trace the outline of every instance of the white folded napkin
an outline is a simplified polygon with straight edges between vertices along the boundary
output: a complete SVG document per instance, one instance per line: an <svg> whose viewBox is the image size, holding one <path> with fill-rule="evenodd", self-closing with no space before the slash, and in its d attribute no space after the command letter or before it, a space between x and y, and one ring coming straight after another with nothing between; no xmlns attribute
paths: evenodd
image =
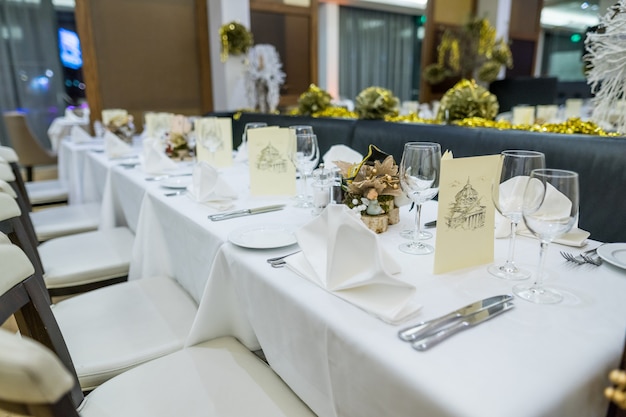
<svg viewBox="0 0 626 417"><path fill-rule="evenodd" d="M378 236L366 227L357 214L344 205L334 204L328 206L320 215L296 232L296 236L302 252L286 258L287 265L298 274L310 280L341 298L389 323L398 323L414 315L421 308L414 303L413 296L416 288L391 276L400 272L401 268L380 243Z"/></svg>
<svg viewBox="0 0 626 417"><path fill-rule="evenodd" d="M340 161L352 163L358 163L363 160L363 156L359 153L351 148L345 145L334 145L324 154L323 159L325 167L330 168L336 166L334 162L336 161Z"/></svg>
<svg viewBox="0 0 626 417"><path fill-rule="evenodd" d="M205 204L217 210L221 211L229 209L234 205L233 200L237 199L237 194L219 175L218 171L212 166L205 162L198 162L193 170L192 179L192 184L187 187L188 195L197 202Z"/></svg>
<svg viewBox="0 0 626 417"><path fill-rule="evenodd" d="M147 174L158 174L166 171L176 169L178 165L166 155L161 140L154 138L145 138L142 143L143 169Z"/></svg>
<svg viewBox="0 0 626 417"><path fill-rule="evenodd" d="M76 125L71 128L70 135L71 141L74 143L84 143L92 141L92 139L91 135L82 128Z"/></svg>
<svg viewBox="0 0 626 417"><path fill-rule="evenodd" d="M248 160L247 143L248 142L242 142L237 149L237 151L234 160L236 162L245 162Z"/></svg>
<svg viewBox="0 0 626 417"><path fill-rule="evenodd" d="M510 179L500 185L500 199L518 199L521 207L524 191L529 178L528 176L519 176ZM570 200L548 183L546 198L551 211L563 211L566 216L570 210L571 204ZM590 233L580 229L575 226L569 232L553 240L556 243L570 246L581 247L585 245ZM506 238L510 236L511 232L511 221L496 211L496 221L495 238ZM517 234L529 237L535 237L533 233L528 229L523 221L518 224L517 230Z"/></svg>
<svg viewBox="0 0 626 417"><path fill-rule="evenodd" d="M104 134L105 152L108 158L118 158L132 155L134 152L133 148L130 145L108 130L105 130Z"/></svg>

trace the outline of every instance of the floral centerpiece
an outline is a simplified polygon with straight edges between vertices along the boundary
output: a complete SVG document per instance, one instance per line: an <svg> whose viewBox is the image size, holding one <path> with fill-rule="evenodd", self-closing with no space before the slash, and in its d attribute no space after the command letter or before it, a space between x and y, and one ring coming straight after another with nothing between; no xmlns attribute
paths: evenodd
<svg viewBox="0 0 626 417"><path fill-rule="evenodd" d="M187 116L180 115L172 116L170 130L165 135L165 153L171 158L177 160L183 160L191 158L193 145L191 140L193 135L193 125Z"/></svg>
<svg viewBox="0 0 626 417"><path fill-rule="evenodd" d="M399 222L399 210L396 203L396 199L403 197L399 182L398 167L392 155L388 155L373 145L370 145L368 154L361 162L356 164L340 161L334 161L340 170L342 177L342 187L344 194L343 203L361 214L361 218L369 228L377 233L381 233L387 230L388 226Z"/></svg>
<svg viewBox="0 0 626 417"><path fill-rule="evenodd" d="M132 139L135 132L135 127L133 121L133 116L128 114L119 114L112 117L108 122L106 129L113 133L124 141L128 143L132 143Z"/></svg>

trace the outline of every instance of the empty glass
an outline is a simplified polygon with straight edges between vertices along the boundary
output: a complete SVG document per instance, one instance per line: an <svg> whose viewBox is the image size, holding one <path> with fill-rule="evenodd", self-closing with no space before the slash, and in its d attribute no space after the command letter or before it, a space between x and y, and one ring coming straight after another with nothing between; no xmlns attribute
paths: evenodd
<svg viewBox="0 0 626 417"><path fill-rule="evenodd" d="M416 211L415 218L415 227L412 242L401 244L399 248L403 252L411 254L428 254L435 250L431 245L425 244L419 240L421 225L421 207L423 203L432 199L437 195L439 187L439 179L441 156L441 151L439 143L423 142L410 142L405 144L399 170L401 187L404 192L415 204Z"/></svg>
<svg viewBox="0 0 626 417"><path fill-rule="evenodd" d="M555 238L567 233L573 227L577 220L579 207L579 189L578 174L571 171L552 169L537 169L532 171L525 190L523 204L523 218L528 228L540 241L540 258L533 284L518 284L512 290L517 296L535 303L559 303L563 297L559 292L543 285L545 259L549 243Z"/></svg>
<svg viewBox="0 0 626 417"><path fill-rule="evenodd" d="M543 153L523 150L505 150L500 155L500 160L492 187L492 200L498 212L510 221L510 236L508 253L506 261L502 264L493 264L488 267L488 271L493 275L500 278L511 280L522 280L530 277L530 271L520 268L515 264L514 255L516 234L518 225L522 218L522 210L524 193L530 174L533 169L545 168L545 157Z"/></svg>
<svg viewBox="0 0 626 417"><path fill-rule="evenodd" d="M314 207L311 200L308 196L307 177L310 175L317 165L320 157L316 134L296 134L296 146L293 153L290 155L293 162L300 174L304 189L303 198L297 201L295 207L308 208Z"/></svg>

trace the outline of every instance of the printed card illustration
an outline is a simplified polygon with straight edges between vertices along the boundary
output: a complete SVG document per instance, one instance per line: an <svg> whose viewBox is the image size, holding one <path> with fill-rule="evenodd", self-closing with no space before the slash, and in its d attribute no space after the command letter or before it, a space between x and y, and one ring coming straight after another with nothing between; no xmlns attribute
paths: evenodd
<svg viewBox="0 0 626 417"><path fill-rule="evenodd" d="M196 154L198 162L204 161L215 167L227 167L232 165L232 127L230 118L220 118L209 117L196 120L194 125L196 140Z"/></svg>
<svg viewBox="0 0 626 417"><path fill-rule="evenodd" d="M249 130L247 139L249 160L250 182L250 191L252 195L294 195L296 191L296 174L295 165L291 158L295 156L295 148L296 144L295 135L291 129L275 127L266 127Z"/></svg>
<svg viewBox="0 0 626 417"><path fill-rule="evenodd" d="M148 137L154 138L163 139L165 135L170 129L172 125L172 120L175 114L163 112L149 112L144 115L145 121L145 129Z"/></svg>
<svg viewBox="0 0 626 417"><path fill-rule="evenodd" d="M494 206L491 199L491 191L492 177L498 162L498 155L451 159L442 158L440 185L438 202L437 235L435 254L434 273L442 273L468 267L492 262L494 253Z"/></svg>

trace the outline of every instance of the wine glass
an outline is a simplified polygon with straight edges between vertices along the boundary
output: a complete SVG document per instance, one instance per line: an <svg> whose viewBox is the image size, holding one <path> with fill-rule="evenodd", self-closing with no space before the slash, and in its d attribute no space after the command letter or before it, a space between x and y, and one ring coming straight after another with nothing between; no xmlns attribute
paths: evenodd
<svg viewBox="0 0 626 417"><path fill-rule="evenodd" d="M523 202L523 218L528 228L540 241L540 258L533 284L521 284L514 286L513 291L516 295L531 302L547 304L560 302L564 296L553 289L543 286L545 258L549 243L554 239L568 232L577 221L579 211L579 189L578 174L572 171L553 169L536 169L531 172L525 191Z"/></svg>
<svg viewBox="0 0 626 417"><path fill-rule="evenodd" d="M515 263L514 258L515 242L517 227L522 218L522 206L525 188L532 170L545 167L545 155L541 152L521 150L505 150L500 155L500 159L492 188L492 199L498 212L510 221L510 227L511 231L507 258L504 264L493 264L488 267L488 271L493 275L500 278L511 280L522 280L531 277L530 271L518 267Z"/></svg>
<svg viewBox="0 0 626 417"><path fill-rule="evenodd" d="M267 123L263 122L250 122L245 124L244 131L242 135L242 139L240 147L240 149L244 149L246 145L247 140L247 136L248 130L256 128L267 127Z"/></svg>
<svg viewBox="0 0 626 417"><path fill-rule="evenodd" d="M303 198L297 201L295 205L296 207L307 208L313 207L313 204L308 195L307 178L318 164L320 157L316 134L296 134L296 145L291 155L291 159L299 172L302 180L304 189Z"/></svg>
<svg viewBox="0 0 626 417"><path fill-rule="evenodd" d="M314 134L314 131L311 125L292 125L288 127L295 132L296 136L300 134ZM294 199L296 202L296 206L300 206L304 200L306 195L306 189L302 190L302 185L303 181L298 181L298 191ZM298 168L296 164L297 176L302 180L303 175Z"/></svg>
<svg viewBox="0 0 626 417"><path fill-rule="evenodd" d="M405 144L399 170L401 187L404 192L415 204L416 211L415 216L415 229L412 241L400 245L399 249L406 253L419 255L432 253L435 249L430 245L422 243L419 239L421 224L421 205L435 197L439 189L439 177L441 157L441 151L439 143L423 142L410 142Z"/></svg>

